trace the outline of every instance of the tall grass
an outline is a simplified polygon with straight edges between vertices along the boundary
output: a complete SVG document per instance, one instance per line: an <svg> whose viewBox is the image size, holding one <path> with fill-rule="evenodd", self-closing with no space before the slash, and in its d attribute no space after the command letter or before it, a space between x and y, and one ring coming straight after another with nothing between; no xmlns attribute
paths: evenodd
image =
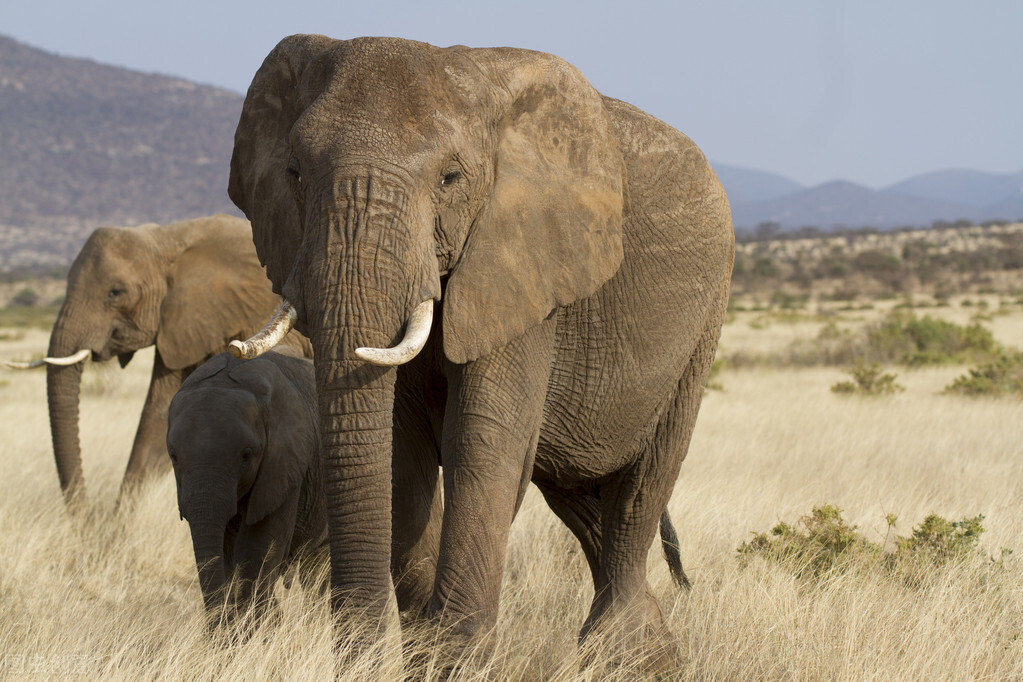
<svg viewBox="0 0 1023 682"><path fill-rule="evenodd" d="M1011 556L998 583L978 586L980 566L967 563L937 567L918 588L865 572L834 572L813 585L766 561L740 568L736 548L755 533L821 504L833 504L872 541L882 542L888 530L884 515L897 515L903 536L931 511L952 519L984 514L983 547L995 555L1005 546L1023 553L1023 460L1019 456L1019 401L972 399L937 394L963 367L924 368L899 375L907 391L873 400L842 399L828 389L842 374L837 367L775 368L761 366L742 371L727 368L716 377L725 390L708 393L670 508L679 530L683 559L694 586L692 593L677 593L656 546L649 555L649 576L686 659L674 679L1018 679L1023 677L1023 577ZM0 389L0 678L159 679L318 679L332 676L335 663L330 613L319 594L278 587L282 608L250 637L233 630L212 637L206 630L187 527L178 517L172 476L146 488L130 513L112 507L147 385L149 355L139 353L126 371L87 369L92 385L83 402L83 454L89 497L87 513L72 518L60 498L50 449L43 374L2 371ZM480 669L456 675L458 679L565 680L636 679L639 665L607 671L605 650L578 651L575 638L592 598L586 562L568 531L550 514L537 491L531 489L511 531L495 657ZM393 679L398 676L396 642L386 640L342 671L341 679ZM25 357L45 347L46 334L30 330L0 341L0 357ZM728 329L722 339L722 353L734 351L744 334L752 344L758 331ZM425 643L418 651L426 678L436 677L436 651Z"/></svg>

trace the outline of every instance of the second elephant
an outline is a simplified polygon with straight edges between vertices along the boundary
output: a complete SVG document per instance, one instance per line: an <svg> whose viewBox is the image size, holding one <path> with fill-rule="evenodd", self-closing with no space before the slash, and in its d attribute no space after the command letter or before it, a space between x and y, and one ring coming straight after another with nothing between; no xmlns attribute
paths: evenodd
<svg viewBox="0 0 1023 682"><path fill-rule="evenodd" d="M298 559L307 558L326 543L326 507L320 478L319 433L313 366L309 360L270 352L255 360L240 361L225 353L212 357L187 379L170 404L167 446L175 473L180 514L189 523L204 602L208 612L220 607L235 577L231 601L242 609L254 602L261 607L268 602L268 592L276 577Z"/></svg>
<svg viewBox="0 0 1023 682"><path fill-rule="evenodd" d="M168 470L165 446L167 406L186 376L208 357L225 350L229 340L246 337L259 328L280 299L273 294L253 247L249 222L225 214L164 225L146 225L135 228L100 227L91 235L72 264L68 277L66 296L51 333L47 359L33 363L8 363L21 368L45 364L52 441L60 487L68 500L84 493L78 418L82 363L88 357L103 363L115 357L123 368L140 348L156 345L152 377L121 487L122 494L137 487L151 474ZM308 341L293 334L286 343L311 357Z"/></svg>

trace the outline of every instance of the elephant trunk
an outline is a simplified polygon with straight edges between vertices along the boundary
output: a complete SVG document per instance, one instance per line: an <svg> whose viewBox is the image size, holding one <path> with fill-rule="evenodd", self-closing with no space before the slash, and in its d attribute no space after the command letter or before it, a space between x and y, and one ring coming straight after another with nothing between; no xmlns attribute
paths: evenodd
<svg viewBox="0 0 1023 682"><path fill-rule="evenodd" d="M237 504L232 495L224 494L225 489L233 493L234 487L230 485L217 485L221 478L216 472L199 472L183 479L184 488L179 490L179 511L189 524L200 587L206 609L210 612L220 607L227 595L227 581L232 569L232 557L225 556L228 525L231 519L237 512ZM202 481L199 486L191 482L197 480Z"/></svg>
<svg viewBox="0 0 1023 682"><path fill-rule="evenodd" d="M192 528L193 547L200 587L207 612L213 612L223 604L227 589L227 572L224 555L224 527L219 528L214 524L208 524L198 529Z"/></svg>
<svg viewBox="0 0 1023 682"><path fill-rule="evenodd" d="M390 570L391 532L391 442L395 371L340 357L337 346L324 341L322 333L314 339L314 352L320 361L316 368L323 449L324 489L326 495L331 566L332 604L335 611L364 612L372 621L385 618L391 594Z"/></svg>
<svg viewBox="0 0 1023 682"><path fill-rule="evenodd" d="M391 352L397 342L399 361L408 361L426 342L432 313L432 299L439 297L439 278L431 245L428 259L417 251L420 246L406 237L414 233L403 191L378 178L339 181L309 214L326 224L309 226L291 277L281 293L297 307L299 322L312 340L314 351L331 558L332 604L336 612L343 611L349 616L365 615L371 625L386 625L394 599L390 575L392 422L396 374ZM366 360L363 354L377 355L384 348L383 367ZM414 331L414 340L402 348L403 328Z"/></svg>
<svg viewBox="0 0 1023 682"><path fill-rule="evenodd" d="M67 366L47 364L47 394L52 442L59 481L66 500L69 504L85 495L79 435L79 393L83 368L81 362ZM67 332L58 322L51 336L48 355L52 357L66 357L80 350L77 337Z"/></svg>

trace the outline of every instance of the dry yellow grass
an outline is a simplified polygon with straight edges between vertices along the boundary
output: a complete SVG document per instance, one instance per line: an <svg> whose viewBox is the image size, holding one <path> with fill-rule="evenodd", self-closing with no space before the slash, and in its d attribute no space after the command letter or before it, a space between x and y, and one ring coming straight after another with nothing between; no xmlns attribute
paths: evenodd
<svg viewBox="0 0 1023 682"><path fill-rule="evenodd" d="M1023 577L1012 559L996 582L979 585L977 564L937 570L919 590L871 574L838 574L813 587L762 561L740 571L734 550L752 533L808 513L814 505L834 504L873 541L885 539L887 513L897 514L903 536L932 511L951 519L985 514L983 548L997 554L1002 546L1023 551L1023 458L1019 457L1023 403L1017 400L976 400L936 395L963 367L897 372L907 391L891 397L860 399L833 395L828 387L844 376L837 368L725 371L719 379L725 390L708 393L670 508L681 536L683 560L695 587L689 595L676 593L656 547L650 553L650 577L687 659L676 679L1023 679ZM146 489L132 514L117 514L112 507L144 394L151 354L139 354L127 370L89 368L82 414L85 475L90 495L89 514L70 518L59 495L50 449L43 372L0 371L0 679L42 678L123 679L317 679L333 674L332 636L328 611L319 595L282 590L281 616L245 640L206 634L187 526L178 518L172 476ZM511 534L496 658L482 672L462 679L635 679L633 668L610 674L599 664L584 668L574 640L591 598L588 571L573 539L531 490ZM813 336L821 323L749 325L755 313L743 313L729 323L722 338L722 353L779 349L795 337ZM397 675L395 643L387 641L346 670L343 679L387 679ZM31 331L0 336L0 358L29 356L45 348L46 333ZM995 317L989 324L1001 342L1018 344L1023 312Z"/></svg>

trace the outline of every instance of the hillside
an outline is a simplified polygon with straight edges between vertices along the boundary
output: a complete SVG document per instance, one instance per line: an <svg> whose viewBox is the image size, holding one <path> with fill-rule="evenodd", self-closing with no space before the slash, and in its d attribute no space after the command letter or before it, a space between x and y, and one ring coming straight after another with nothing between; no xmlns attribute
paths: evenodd
<svg viewBox="0 0 1023 682"><path fill-rule="evenodd" d="M65 269L95 226L170 221L218 212L239 213L225 194L233 137L243 98L239 94L162 75L145 74L80 59L56 56L0 35L0 181L0 273ZM928 173L879 190L840 180L808 188L780 175L764 171L713 164L731 200L736 231L749 233L765 222L775 222L784 231L812 225L822 230L870 226L881 229L955 221L1016 220L1023 218L1023 173L999 174L954 170Z"/></svg>
<svg viewBox="0 0 1023 682"><path fill-rule="evenodd" d="M732 298L785 305L811 299L844 300L923 296L942 300L954 295L987 294L1018 298L1023 291L1023 227L1022 223L983 226L963 224L927 229L887 231L863 230L819 234L815 236L781 235L773 239L741 239L737 245L731 292Z"/></svg>
<svg viewBox="0 0 1023 682"><path fill-rule="evenodd" d="M764 222L776 223L784 231L810 226L823 229L874 227L880 229L928 226L935 222L953 222L963 219L974 222L998 220L1011 221L1023 219L1023 172L1002 174L965 170L945 170L922 174L881 189L875 189L847 181L834 181L811 187L804 187L780 175L715 164L715 169L730 199L734 223L738 231L751 231Z"/></svg>
<svg viewBox="0 0 1023 682"><path fill-rule="evenodd" d="M219 212L237 212L226 193L228 168L235 129L243 98L238 94L161 75L144 74L83 60L52 55L0 35L0 156L5 162L0 166L0 270L31 262L68 262L94 227L102 224L125 225L160 222Z"/></svg>

